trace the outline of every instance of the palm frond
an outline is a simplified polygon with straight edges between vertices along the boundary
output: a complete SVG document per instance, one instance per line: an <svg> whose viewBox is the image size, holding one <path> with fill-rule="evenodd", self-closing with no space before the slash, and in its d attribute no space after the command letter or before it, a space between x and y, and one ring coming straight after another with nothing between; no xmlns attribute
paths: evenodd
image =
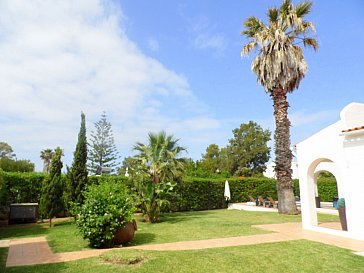
<svg viewBox="0 0 364 273"><path fill-rule="evenodd" d="M280 10L279 10L281 17L285 17L284 18L290 13L292 8L292 4L291 0L284 0L281 6L280 5Z"/></svg>
<svg viewBox="0 0 364 273"><path fill-rule="evenodd" d="M307 1L302 3L297 4L295 8L297 17L300 18L301 18L310 13L313 3L311 1Z"/></svg>
<svg viewBox="0 0 364 273"><path fill-rule="evenodd" d="M268 17L270 24L274 24L276 25L278 23L278 19L279 13L277 8L270 8L268 11Z"/></svg>
<svg viewBox="0 0 364 273"><path fill-rule="evenodd" d="M258 18L254 17L250 17L243 23L246 29L241 32L242 35L246 35L249 38L253 38L256 33L261 31L264 29L264 25Z"/></svg>
<svg viewBox="0 0 364 273"><path fill-rule="evenodd" d="M312 22L305 21L303 22L302 23L303 33L305 33L309 30L313 31L311 32L316 32L315 26L314 26Z"/></svg>
<svg viewBox="0 0 364 273"><path fill-rule="evenodd" d="M312 38L303 38L303 43L305 47L311 47L316 51L317 51L319 46L317 40L316 40Z"/></svg>
<svg viewBox="0 0 364 273"><path fill-rule="evenodd" d="M245 45L244 45L241 51L241 56L245 56L249 54L257 45L258 44L254 41L253 41L249 43Z"/></svg>

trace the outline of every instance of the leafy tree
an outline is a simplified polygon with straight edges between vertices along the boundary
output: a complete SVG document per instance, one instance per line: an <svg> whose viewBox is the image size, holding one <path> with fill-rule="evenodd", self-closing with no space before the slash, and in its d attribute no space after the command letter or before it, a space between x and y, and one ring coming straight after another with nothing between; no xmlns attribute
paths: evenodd
<svg viewBox="0 0 364 273"><path fill-rule="evenodd" d="M84 113L81 113L81 123L80 130L78 136L78 140L74 154L73 162L71 168L68 168L66 183L67 183L67 196L68 202L78 202L82 203L82 192L88 182L88 177L87 179L88 174L87 167L86 162L87 164L87 143L86 130L85 117Z"/></svg>
<svg viewBox="0 0 364 273"><path fill-rule="evenodd" d="M250 120L249 123L240 125L240 127L233 130L234 138L229 140L229 145L227 149L231 173L238 175L251 176L263 172L266 167L265 165L269 160L270 149L267 144L270 139L271 134L269 130L264 130L256 123Z"/></svg>
<svg viewBox="0 0 364 273"><path fill-rule="evenodd" d="M14 159L15 157L15 155L11 146L5 142L0 142L0 159L6 157L10 159Z"/></svg>
<svg viewBox="0 0 364 273"><path fill-rule="evenodd" d="M128 171L133 168L134 165L137 164L137 163L134 157L128 156L130 157L125 157L123 161L122 160L122 165L118 170L118 175L122 175L123 177L126 173L127 168L128 170Z"/></svg>
<svg viewBox="0 0 364 273"><path fill-rule="evenodd" d="M297 214L298 212L294 199L291 164L292 158L292 153L290 149L290 123L287 112L289 105L287 101L287 94L299 87L300 82L307 72L307 64L304 59L302 49L299 45L300 42L306 47L311 47L316 50L318 49L318 44L316 40L307 36L310 30L314 31L314 25L310 22L305 20L305 16L311 11L312 2L304 2L294 6L290 0L284 0L282 4L279 8L270 8L267 13L268 17L268 25L264 24L262 21L255 17L248 18L244 23L245 28L242 32L250 41L242 49L241 54L246 55L258 47L260 52L257 57L253 60L252 67L253 72L257 75L257 80L263 87L273 100L275 123L276 123L275 140L275 171L277 179L277 187L279 204L278 207L279 213L290 214Z"/></svg>
<svg viewBox="0 0 364 273"><path fill-rule="evenodd" d="M43 161L43 172L45 173L49 173L50 169L50 163L52 158L54 154L53 150L49 148L42 150L40 154L40 157Z"/></svg>
<svg viewBox="0 0 364 273"><path fill-rule="evenodd" d="M52 218L54 217L64 209L63 194L64 186L62 181L61 172L63 165L61 159L63 152L61 148L57 147L51 162L50 173L48 177L43 181L42 192L40 202L40 208L43 215L49 218L50 227L52 227Z"/></svg>
<svg viewBox="0 0 364 273"><path fill-rule="evenodd" d="M33 172L35 167L34 163L30 162L30 160L17 160L13 150L11 146L8 144L4 142L0 142L0 169L1 169L6 172Z"/></svg>
<svg viewBox="0 0 364 273"><path fill-rule="evenodd" d="M0 158L0 167L3 171L8 172L34 172L35 165L29 160L21 160L11 159L5 156L6 157Z"/></svg>
<svg viewBox="0 0 364 273"><path fill-rule="evenodd" d="M218 172L220 167L220 150L218 145L214 144L210 144L206 149L206 153L202 155L202 157L201 164L203 168L211 172Z"/></svg>
<svg viewBox="0 0 364 273"><path fill-rule="evenodd" d="M138 143L134 146L134 150L138 152L138 153L135 157L138 163L131 170L131 178L133 179L136 190L139 196L140 201L145 217L148 222L154 223L159 221L160 207L166 202L164 198L173 188L173 182L175 178L181 176L184 170L185 165L185 161L178 157L186 149L178 145L179 140L174 138L173 135L168 135L163 131L156 134L152 133L149 133L148 144Z"/></svg>
<svg viewBox="0 0 364 273"><path fill-rule="evenodd" d="M116 160L119 158L114 141L113 133L111 127L111 123L107 121L105 112L103 112L99 121L94 124L96 130L91 132L91 140L89 154L90 152L89 159L90 162L89 167L89 171L99 176L102 172L102 167L107 167L112 168L112 172L117 165Z"/></svg>

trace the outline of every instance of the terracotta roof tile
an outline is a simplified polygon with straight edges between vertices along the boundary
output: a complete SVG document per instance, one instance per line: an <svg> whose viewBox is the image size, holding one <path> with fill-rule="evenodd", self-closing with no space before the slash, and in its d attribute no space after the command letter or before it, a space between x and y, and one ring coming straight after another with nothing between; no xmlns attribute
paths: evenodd
<svg viewBox="0 0 364 273"><path fill-rule="evenodd" d="M356 127L344 130L342 130L343 133L348 132L350 132L364 129L364 125L362 126Z"/></svg>

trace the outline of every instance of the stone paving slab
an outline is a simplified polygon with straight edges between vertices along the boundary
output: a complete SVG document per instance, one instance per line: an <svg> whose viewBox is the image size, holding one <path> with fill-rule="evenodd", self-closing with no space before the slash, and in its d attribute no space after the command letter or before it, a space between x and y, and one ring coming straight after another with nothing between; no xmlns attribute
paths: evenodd
<svg viewBox="0 0 364 273"><path fill-rule="evenodd" d="M15 239L10 241L6 267L30 265L52 263L71 261L86 258L97 256L103 253L113 249L100 249L80 251L73 252L59 253L53 253L51 250L45 237L32 237L34 238Z"/></svg>
<svg viewBox="0 0 364 273"><path fill-rule="evenodd" d="M150 245L145 245L121 248L119 250L132 249L166 251L189 250L204 249L211 248L258 244L285 241L305 239L349 249L357 253L354 254L363 255L364 251L364 241L357 240L311 231L303 230L300 223L286 223L282 224L258 225L254 227L274 232L266 234L233 237L204 240L169 243ZM7 267L40 264L49 263L64 262L97 256L107 251L115 250L116 249L87 250L83 251L60 253L53 253L50 248L45 237L36 237L34 238L29 238L10 240L8 256L6 264Z"/></svg>

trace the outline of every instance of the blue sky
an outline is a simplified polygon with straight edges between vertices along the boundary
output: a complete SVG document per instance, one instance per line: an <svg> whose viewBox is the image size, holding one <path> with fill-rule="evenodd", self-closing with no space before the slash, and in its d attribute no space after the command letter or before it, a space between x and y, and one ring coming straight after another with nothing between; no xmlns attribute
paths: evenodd
<svg viewBox="0 0 364 273"><path fill-rule="evenodd" d="M267 8L279 5L281 1L258 0L228 1L188 0L184 1L140 0L110 1L85 0L77 1L0 1L0 141L10 143L19 159L29 159L36 163L36 171L43 167L38 155L43 148L64 147L66 164L70 166L80 124L80 112L85 111L88 134L93 130L93 124L105 110L112 125L116 144L122 158L132 154L131 147L137 141L145 142L148 131L164 130L180 139L180 144L188 148L188 156L198 160L209 144L216 143L223 148L232 136L232 130L241 124L253 120L265 128L274 131L273 109L271 100L258 83L250 67L254 55L247 58L240 58L241 47L247 41L240 34L243 20L253 15L265 20ZM289 95L292 143L298 142L339 119L339 111L350 102L364 102L363 72L364 56L363 46L364 40L364 1L315 1L312 12L307 18L315 24L317 32L313 35L319 42L319 51L304 50L309 69L298 90Z"/></svg>

